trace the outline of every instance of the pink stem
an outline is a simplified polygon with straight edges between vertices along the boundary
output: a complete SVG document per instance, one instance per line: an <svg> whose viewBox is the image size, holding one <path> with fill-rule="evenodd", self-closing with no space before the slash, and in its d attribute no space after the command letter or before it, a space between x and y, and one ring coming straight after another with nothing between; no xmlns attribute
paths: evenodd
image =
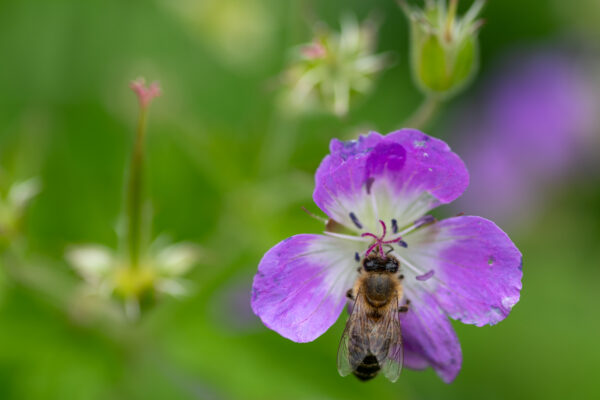
<svg viewBox="0 0 600 400"><path fill-rule="evenodd" d="M379 240L383 240L385 237L387 232L387 228L385 223L381 220L379 220L379 221L383 228L383 233L379 239Z"/></svg>

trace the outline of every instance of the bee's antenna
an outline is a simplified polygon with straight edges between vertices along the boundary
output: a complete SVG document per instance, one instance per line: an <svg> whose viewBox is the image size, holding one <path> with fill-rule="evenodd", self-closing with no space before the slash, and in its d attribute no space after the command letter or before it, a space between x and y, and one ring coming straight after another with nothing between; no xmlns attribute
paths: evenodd
<svg viewBox="0 0 600 400"><path fill-rule="evenodd" d="M392 244L386 244L386 246L390 249L384 254L387 255L394 250L393 246L390 245Z"/></svg>

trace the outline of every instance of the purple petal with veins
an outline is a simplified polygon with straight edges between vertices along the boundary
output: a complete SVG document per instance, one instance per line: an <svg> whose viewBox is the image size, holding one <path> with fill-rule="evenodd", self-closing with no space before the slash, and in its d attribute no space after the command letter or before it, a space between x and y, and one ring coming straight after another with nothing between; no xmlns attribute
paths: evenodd
<svg viewBox="0 0 600 400"><path fill-rule="evenodd" d="M413 297L408 312L400 315L404 350L404 363L406 367L416 369L423 369L430 365L437 372L444 382L449 383L453 381L460 370L462 362L462 356L460 344L450 322L438 305L433 296L426 294L420 297Z"/></svg>
<svg viewBox="0 0 600 400"><path fill-rule="evenodd" d="M355 141L341 142L334 139L330 145L332 153L323 160L316 173L313 197L316 204L331 218L353 229L355 225L353 215L360 221L362 227L368 231L377 230L377 219L373 218L373 210L377 209L380 219L390 222L394 218L399 226L405 226L435 207L452 201L463 193L468 184L468 172L459 157L453 153L447 144L416 130L404 129L384 136L374 132Z"/></svg>
<svg viewBox="0 0 600 400"><path fill-rule="evenodd" d="M261 319L266 326L276 331L285 337L297 342L305 342L312 341L323 333L336 321L346 302L345 294L357 275L354 257L355 251L352 243L346 243L339 239L318 235L301 234L291 237L281 242L268 251L261 261L253 283L251 304L253 310Z"/></svg>
<svg viewBox="0 0 600 400"><path fill-rule="evenodd" d="M490 221L479 217L469 216L460 216L439 221L415 231L410 237L410 246L404 253L399 255L401 266L404 263L405 274L414 274L416 279L424 283L411 288L417 293L427 292L434 296L443 310L452 318L460 320L465 323L478 325L494 324L505 318L520 298L522 271L521 267L522 255L506 234Z"/></svg>

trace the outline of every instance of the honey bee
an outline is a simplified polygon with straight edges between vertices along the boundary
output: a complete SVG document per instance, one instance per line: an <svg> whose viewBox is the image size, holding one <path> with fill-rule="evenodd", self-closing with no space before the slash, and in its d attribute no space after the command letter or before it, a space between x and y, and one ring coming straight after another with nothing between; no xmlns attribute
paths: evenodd
<svg viewBox="0 0 600 400"><path fill-rule="evenodd" d="M359 270L360 274L353 288L348 291L347 296L355 302L339 345L337 362L340 375L346 376L352 372L359 380L366 381L372 379L381 371L385 377L394 382L398 379L402 368L403 356L399 312L406 312L409 307L399 305L402 298L402 288L401 281L403 276L398 274L400 263L393 257L388 255L383 256L374 251L363 259L362 266Z"/></svg>

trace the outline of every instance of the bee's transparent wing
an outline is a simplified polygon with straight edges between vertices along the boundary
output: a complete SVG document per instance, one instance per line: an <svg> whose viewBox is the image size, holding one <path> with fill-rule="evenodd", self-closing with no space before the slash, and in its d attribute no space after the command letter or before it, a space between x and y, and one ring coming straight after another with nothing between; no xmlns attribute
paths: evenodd
<svg viewBox="0 0 600 400"><path fill-rule="evenodd" d="M395 382L399 377L401 373L403 364L403 349L400 323L398 313L398 307L390 308L383 317L381 327L385 331L381 333L390 339L388 348L384 360L380 360L381 370L384 376L392 382Z"/></svg>
<svg viewBox="0 0 600 400"><path fill-rule="evenodd" d="M350 374L354 370L350 364L349 357L348 343L349 339L348 333L348 322L347 324L339 344L337 358L337 366L339 374L344 377Z"/></svg>
<svg viewBox="0 0 600 400"><path fill-rule="evenodd" d="M366 326L365 314L363 308L363 299L359 291L353 306L351 314L347 321L346 326L342 335L338 349L337 362L338 371L341 376L346 376L353 372L363 359L366 354L364 347L356 342L367 335L361 333ZM365 354L359 354L364 352Z"/></svg>

